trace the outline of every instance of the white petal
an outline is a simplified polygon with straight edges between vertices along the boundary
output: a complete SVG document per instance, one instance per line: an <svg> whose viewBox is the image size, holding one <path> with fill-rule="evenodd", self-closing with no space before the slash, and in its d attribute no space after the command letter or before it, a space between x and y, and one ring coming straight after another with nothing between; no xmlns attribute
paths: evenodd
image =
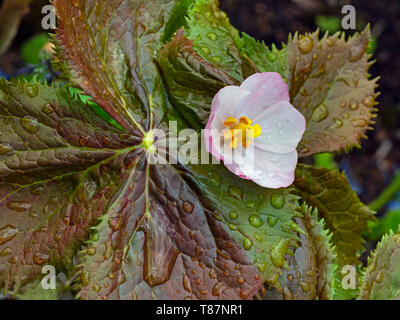
<svg viewBox="0 0 400 320"><path fill-rule="evenodd" d="M254 140L256 147L263 150L280 153L289 153L296 149L302 137L306 127L306 121L303 115L288 102L282 101L275 104L254 119L254 123L259 124L262 130L261 135Z"/></svg>
<svg viewBox="0 0 400 320"><path fill-rule="evenodd" d="M244 90L239 87L235 86L227 86L220 90L214 98L212 102L210 118L214 121L211 125L211 128L223 128L223 123L227 117L235 117L238 107L240 103L244 98L250 94L248 91Z"/></svg>
<svg viewBox="0 0 400 320"><path fill-rule="evenodd" d="M252 93L247 98L242 101L239 107L237 117L246 116L253 119L267 108L280 101L290 101L288 90L288 88L282 77L278 73L270 72L265 73L258 73L251 76L242 83L241 88Z"/></svg>
<svg viewBox="0 0 400 320"><path fill-rule="evenodd" d="M297 163L298 158L297 151L285 154L281 154L255 149L255 161L253 171L248 168L240 168L245 171L246 176L258 184L264 187L277 189L275 188L289 187L293 182L295 177L294 173Z"/></svg>

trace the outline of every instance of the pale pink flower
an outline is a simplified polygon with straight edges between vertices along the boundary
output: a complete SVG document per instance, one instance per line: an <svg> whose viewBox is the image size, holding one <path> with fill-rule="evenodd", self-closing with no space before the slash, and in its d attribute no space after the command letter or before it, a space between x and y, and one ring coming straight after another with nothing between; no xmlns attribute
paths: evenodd
<svg viewBox="0 0 400 320"><path fill-rule="evenodd" d="M306 127L306 121L303 115L291 105L287 85L278 73L268 72L254 74L244 81L240 87L234 86L228 86L220 90L213 100L209 119L204 132L206 149L218 160L223 160L226 167L231 171L242 178L252 180L263 187L272 188L286 187L292 184L294 180L294 173L298 159L296 148L302 137Z"/></svg>

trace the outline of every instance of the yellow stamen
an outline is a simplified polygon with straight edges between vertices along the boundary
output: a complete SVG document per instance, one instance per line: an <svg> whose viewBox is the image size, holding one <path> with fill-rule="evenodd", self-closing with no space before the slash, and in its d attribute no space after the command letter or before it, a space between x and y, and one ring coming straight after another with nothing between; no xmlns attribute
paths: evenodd
<svg viewBox="0 0 400 320"><path fill-rule="evenodd" d="M243 148L247 148L253 143L252 139L247 139L244 141L242 141L243 146L245 147Z"/></svg>
<svg viewBox="0 0 400 320"><path fill-rule="evenodd" d="M238 146L238 139L237 137L233 137L231 141L229 143L229 147L233 148L231 149L236 149Z"/></svg>
<svg viewBox="0 0 400 320"><path fill-rule="evenodd" d="M250 119L245 116L243 116L239 119L239 123L247 125L251 125L253 121L253 120Z"/></svg>
<svg viewBox="0 0 400 320"><path fill-rule="evenodd" d="M224 123L225 126L229 127L235 124L236 124L237 121L236 118L232 117L227 117L227 118Z"/></svg>
<svg viewBox="0 0 400 320"><path fill-rule="evenodd" d="M239 120L239 124L234 117L228 117L224 123L225 126L229 127L229 129L223 133L224 139L229 142L229 147L236 149L240 140L244 148L248 148L252 144L254 139L261 135L262 130L260 126L256 124L252 126L253 120L243 116Z"/></svg>
<svg viewBox="0 0 400 320"><path fill-rule="evenodd" d="M233 131L229 130L228 130L224 132L223 135L225 140L228 140L233 138Z"/></svg>
<svg viewBox="0 0 400 320"><path fill-rule="evenodd" d="M260 136L262 131L260 126L257 124L255 124L255 125L251 127L253 134L253 139L258 137L259 136Z"/></svg>

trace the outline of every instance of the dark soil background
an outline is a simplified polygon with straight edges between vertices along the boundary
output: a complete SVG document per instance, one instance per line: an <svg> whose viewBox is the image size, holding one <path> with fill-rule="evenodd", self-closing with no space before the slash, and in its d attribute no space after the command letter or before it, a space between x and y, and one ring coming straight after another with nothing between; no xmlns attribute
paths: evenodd
<svg viewBox="0 0 400 320"><path fill-rule="evenodd" d="M376 121L375 130L368 133L368 140L363 140L361 150L353 150L350 154L336 155L336 159L349 176L354 188L358 191L361 198L365 203L369 203L376 198L393 177L400 164L400 92L399 88L400 80L400 32L400 2L392 0L355 0L351 1L325 0L220 0L222 9L228 14L234 26L260 40L264 40L266 44L287 42L288 34L297 31L301 33L314 31L317 27L315 20L317 15L327 15L342 18L341 10L344 5L351 4L356 8L357 22L361 24L370 23L372 32L377 39L378 44L374 57L377 61L370 71L372 77L381 76L379 89L382 93L379 99L379 116Z"/></svg>

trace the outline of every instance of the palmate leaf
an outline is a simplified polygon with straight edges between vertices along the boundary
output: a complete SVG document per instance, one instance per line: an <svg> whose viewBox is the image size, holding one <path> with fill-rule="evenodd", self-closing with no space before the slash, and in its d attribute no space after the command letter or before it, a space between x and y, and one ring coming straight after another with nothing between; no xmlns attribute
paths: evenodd
<svg viewBox="0 0 400 320"><path fill-rule="evenodd" d="M298 149L300 156L306 156L318 153L348 150L355 146L359 146L360 138L366 138L365 132L373 123L377 95L375 91L377 79L369 80L368 70L372 64L369 60L370 56L366 53L370 37L370 31L368 26L362 33L346 41L344 33L331 36L326 35L320 40L318 31L314 33L300 36L296 34L289 38L287 49L289 74L288 79L289 91L292 103L305 117L307 121L307 128Z"/></svg>
<svg viewBox="0 0 400 320"><path fill-rule="evenodd" d="M364 300L400 300L400 230L396 233L391 232L384 236L369 259L367 268L364 275L359 299Z"/></svg>
<svg viewBox="0 0 400 320"><path fill-rule="evenodd" d="M368 222L375 220L373 212L366 206L360 202L356 193L351 188L345 175L337 170L330 170L322 168L315 168L303 164L299 164L296 170L296 178L295 182L296 192L307 203L318 209L319 216L324 219L325 226L332 234L332 242L335 246L337 254L337 261L338 266L335 285L336 289L336 298L353 298L357 296L357 290L342 290L341 285L341 270L346 265L360 265L359 254L363 249L363 242L362 233L368 231Z"/></svg>

